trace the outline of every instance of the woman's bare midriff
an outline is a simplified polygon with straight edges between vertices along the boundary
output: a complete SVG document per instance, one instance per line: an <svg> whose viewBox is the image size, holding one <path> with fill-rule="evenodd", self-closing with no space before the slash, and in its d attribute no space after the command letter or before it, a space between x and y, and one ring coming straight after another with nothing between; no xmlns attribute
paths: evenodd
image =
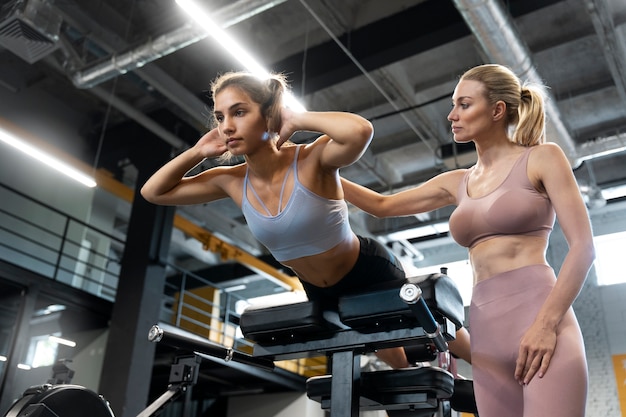
<svg viewBox="0 0 626 417"><path fill-rule="evenodd" d="M545 238L533 236L504 236L490 239L482 242L470 249L469 254L470 262L472 266L474 279L474 284L481 281L501 273L530 265L539 264L547 264L545 257L547 242Z"/></svg>
<svg viewBox="0 0 626 417"><path fill-rule="evenodd" d="M305 281L315 286L324 287L332 286L341 280L353 267L358 259L360 248L358 237L355 236L349 241L341 243L327 251L320 254L309 256L283 262L284 265L292 269L302 281Z"/></svg>

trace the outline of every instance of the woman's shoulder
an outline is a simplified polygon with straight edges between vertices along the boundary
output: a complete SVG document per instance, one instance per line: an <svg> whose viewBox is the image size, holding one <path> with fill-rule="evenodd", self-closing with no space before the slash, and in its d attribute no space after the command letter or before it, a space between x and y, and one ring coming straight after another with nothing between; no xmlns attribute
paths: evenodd
<svg viewBox="0 0 626 417"><path fill-rule="evenodd" d="M529 156L527 170L529 178L537 180L541 182L544 177L552 175L560 175L565 171L571 171L572 168L564 152L558 144L549 142L533 146Z"/></svg>
<svg viewBox="0 0 626 417"><path fill-rule="evenodd" d="M220 188L240 206L241 204L241 192L243 186L247 165L245 162L240 164L225 166L217 166L203 172L202 175L208 175L207 180Z"/></svg>
<svg viewBox="0 0 626 417"><path fill-rule="evenodd" d="M559 157L565 155L563 151L559 145L553 142L547 142L529 147L532 157L550 158Z"/></svg>
<svg viewBox="0 0 626 417"><path fill-rule="evenodd" d="M212 181L216 181L220 183L224 186L232 181L242 181L245 176L247 167L247 163L243 162L233 165L219 165L203 171L201 175L205 178L211 178Z"/></svg>
<svg viewBox="0 0 626 417"><path fill-rule="evenodd" d="M473 166L468 168L459 168L446 171L437 176L438 177L446 180L447 181L451 181L456 182L460 181L465 177L467 173L473 169Z"/></svg>
<svg viewBox="0 0 626 417"><path fill-rule="evenodd" d="M308 143L301 146L302 150L302 152L310 152L314 150L319 149L323 147L331 141L330 137L326 135L321 135L309 143Z"/></svg>
<svg viewBox="0 0 626 417"><path fill-rule="evenodd" d="M320 157L325 145L330 142L330 138L326 135L322 135L317 138L309 143L301 144L293 144L289 147L291 152L295 152L298 147L298 157L299 161L306 160L312 158Z"/></svg>
<svg viewBox="0 0 626 417"><path fill-rule="evenodd" d="M541 171L546 170L554 169L558 167L565 166L571 167L564 152L558 144L551 142L547 142L539 145L532 146L530 152L528 162L529 168L533 168Z"/></svg>
<svg viewBox="0 0 626 417"><path fill-rule="evenodd" d="M458 169L449 170L437 175L426 182L425 184L436 189L445 191L449 196L456 196L459 187L461 183L465 178L468 172L471 171L471 168L456 168Z"/></svg>
<svg viewBox="0 0 626 417"><path fill-rule="evenodd" d="M227 174L236 175L240 173L245 173L248 164L244 161L240 162L230 165L217 165L204 172L210 171L214 171L220 174Z"/></svg>

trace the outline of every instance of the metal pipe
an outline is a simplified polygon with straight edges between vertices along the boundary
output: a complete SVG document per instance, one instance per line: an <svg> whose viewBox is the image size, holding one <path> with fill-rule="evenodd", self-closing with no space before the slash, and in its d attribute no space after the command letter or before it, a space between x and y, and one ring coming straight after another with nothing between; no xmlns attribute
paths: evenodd
<svg viewBox="0 0 626 417"><path fill-rule="evenodd" d="M492 62L508 66L523 79L543 86L543 82L532 61L530 52L517 31L512 20L503 8L499 0L454 0L455 5L485 52ZM575 169L581 162L574 142L562 120L560 112L555 103L555 99L549 92L545 90L546 97L545 108L547 117L546 126L547 137L559 144L567 156L570 163Z"/></svg>
<svg viewBox="0 0 626 417"><path fill-rule="evenodd" d="M180 150L188 146L184 141L164 128L152 119L144 114L128 103L109 92L107 92L96 86L89 91L112 106L130 117L138 123L174 147L175 149Z"/></svg>
<svg viewBox="0 0 626 417"><path fill-rule="evenodd" d="M77 72L71 77L75 86L79 88L90 88L117 76L141 67L150 62L204 39L208 34L205 30L194 24L189 23L171 32L162 35L138 47L123 53L115 55L106 61ZM222 27L226 28L280 4L288 0L277 0L269 2L260 0L241 0L214 12L215 20L222 23Z"/></svg>
<svg viewBox="0 0 626 417"><path fill-rule="evenodd" d="M231 348L227 348L191 334L186 334L179 329L171 328L166 330L163 326L157 325L153 325L148 333L148 341L155 343L161 342L167 345L181 349L185 349L222 359L226 362L233 361L257 367L269 371L274 369L274 362L265 358L256 358L244 353L236 351Z"/></svg>

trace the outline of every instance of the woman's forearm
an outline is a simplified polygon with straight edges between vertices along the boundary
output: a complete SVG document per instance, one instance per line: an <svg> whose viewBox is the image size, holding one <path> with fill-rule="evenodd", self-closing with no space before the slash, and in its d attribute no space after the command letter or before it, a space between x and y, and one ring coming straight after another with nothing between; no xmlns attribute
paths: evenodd
<svg viewBox="0 0 626 417"><path fill-rule="evenodd" d="M342 177L341 181L344 193L344 199L364 211L374 216L380 217L384 217L384 209L383 204L384 196L374 191L350 181Z"/></svg>
<svg viewBox="0 0 626 417"><path fill-rule="evenodd" d="M373 126L369 121L356 114L344 112L306 112L294 114L291 120L295 131L311 131L323 133L330 137L335 141L342 144L356 142L361 146L366 145L371 140L373 133Z"/></svg>
<svg viewBox="0 0 626 417"><path fill-rule="evenodd" d="M146 200L157 204L160 202L160 198L175 188L180 183L182 178L192 169L204 160L204 156L200 154L196 148L190 148L179 155L164 165L148 179L141 189L141 194Z"/></svg>
<svg viewBox="0 0 626 417"><path fill-rule="evenodd" d="M556 328L569 308L570 308L577 297L586 279L589 270L595 258L595 252L592 241L586 244L572 245L559 271L556 284L550 295L544 304L537 317L538 321L548 328Z"/></svg>

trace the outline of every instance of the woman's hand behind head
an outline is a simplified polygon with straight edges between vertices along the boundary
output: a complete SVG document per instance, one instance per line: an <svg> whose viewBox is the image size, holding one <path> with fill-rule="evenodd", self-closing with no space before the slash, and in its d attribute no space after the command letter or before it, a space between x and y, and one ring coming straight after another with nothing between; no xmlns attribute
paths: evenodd
<svg viewBox="0 0 626 417"><path fill-rule="evenodd" d="M203 135L198 141L195 146L201 154L206 158L215 158L220 156L227 151L226 138L221 135L217 127L208 132Z"/></svg>
<svg viewBox="0 0 626 417"><path fill-rule="evenodd" d="M280 129L278 133L278 138L276 143L277 149L280 149L282 145L292 137L298 130L294 123L294 119L296 115L294 111L284 106L281 110L281 122Z"/></svg>

